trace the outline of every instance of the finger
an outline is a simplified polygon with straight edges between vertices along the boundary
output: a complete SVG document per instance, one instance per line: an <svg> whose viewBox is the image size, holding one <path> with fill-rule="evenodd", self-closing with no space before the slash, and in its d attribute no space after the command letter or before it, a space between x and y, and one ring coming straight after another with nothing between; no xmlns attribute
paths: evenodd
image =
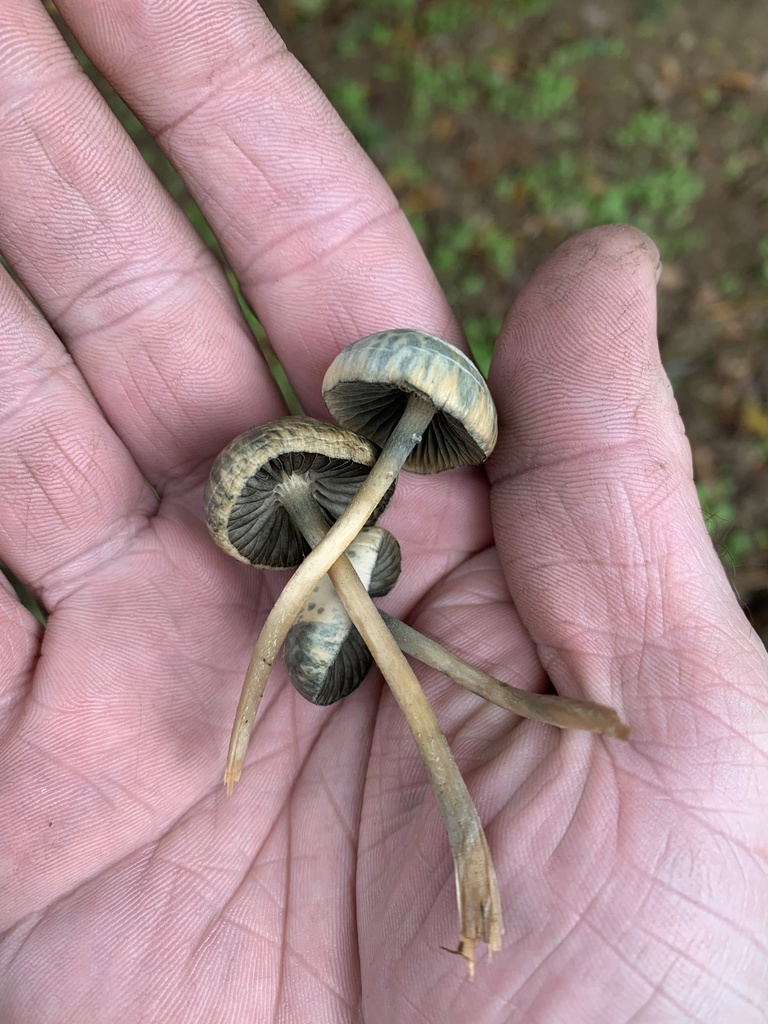
<svg viewBox="0 0 768 1024"><path fill-rule="evenodd" d="M24 0L8 0L0 6L0 196L0 247L64 340L103 410L153 484L162 490L167 476L184 476L219 450L245 422L279 415L283 408L262 360L246 333L233 297L216 262L143 161L58 34L41 5Z"/></svg>
<svg viewBox="0 0 768 1024"><path fill-rule="evenodd" d="M655 325L655 284L659 255L650 240L635 229L620 227L590 231L563 245L537 273L512 310L503 329L490 376L500 413L500 441L490 465L494 527L510 591L553 679L563 689L620 706L627 701L630 727L664 730L675 696L693 700L734 687L756 690L762 660L707 536L692 479L690 451L659 356Z"/></svg>
<svg viewBox="0 0 768 1024"><path fill-rule="evenodd" d="M101 0L58 3L86 50L157 137L187 181L224 248L308 412L325 414L318 387L327 365L341 346L375 330L396 326L420 327L460 342L458 328L413 233L385 183L342 124L323 95L284 46L256 5L233 5L227 0L172 0L160 5L141 0L105 3Z"/></svg>
<svg viewBox="0 0 768 1024"><path fill-rule="evenodd" d="M142 529L157 504L142 475L96 406L74 365L47 324L0 267L0 477L3 481L3 502L0 517L0 558L23 580L32 585L49 610L65 590L77 585L92 567L114 557L128 539Z"/></svg>

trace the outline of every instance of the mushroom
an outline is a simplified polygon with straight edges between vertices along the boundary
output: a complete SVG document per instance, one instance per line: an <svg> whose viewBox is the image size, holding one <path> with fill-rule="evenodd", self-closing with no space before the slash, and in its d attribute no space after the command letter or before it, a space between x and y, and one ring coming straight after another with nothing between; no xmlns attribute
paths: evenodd
<svg viewBox="0 0 768 1024"><path fill-rule="evenodd" d="M375 476L397 475L401 467L421 474L435 473L456 467L481 463L490 455L497 441L496 410L485 380L470 359L458 349L439 338L416 330L400 329L375 333L343 349L331 363L322 382L323 397L334 418L343 426L382 446ZM372 472L365 483L369 492L374 489Z"/></svg>
<svg viewBox="0 0 768 1024"><path fill-rule="evenodd" d="M339 500L333 493L335 476L341 477L345 503L373 464L378 451L374 445L332 424L303 418L288 418L254 428L230 443L214 462L206 491L207 520L215 540L227 552L251 564L277 567L277 560L266 550L275 544L293 565L297 556L289 535L300 534L313 547L322 541ZM472 974L476 942L485 942L492 953L500 948L503 929L499 896L494 868L481 822L430 704L413 671L385 625L349 559L344 554L328 566L335 588L391 689L409 725L429 775L445 821L454 863L460 919L460 949ZM263 671L262 631L244 683L231 738L225 777L228 793L240 776L253 723L268 673ZM295 616L278 621L278 649ZM394 477L373 509L380 511L394 484Z"/></svg>
<svg viewBox="0 0 768 1024"><path fill-rule="evenodd" d="M230 442L217 457L210 472L204 499L209 530L219 546L234 558L259 568L288 569L300 566L312 547L299 526L304 508L309 507L313 516L320 512L326 528L340 516L374 465L379 450L374 444L354 434L326 422L304 417L285 417L253 427ZM394 482L370 513L366 523L373 524L385 509L394 489Z"/></svg>
<svg viewBox="0 0 768 1024"><path fill-rule="evenodd" d="M371 667L372 657L359 632L351 621L328 576L324 576L314 589L288 633L282 650L289 679L300 694L312 703L323 706L333 703L350 694L359 686ZM347 549L346 553L371 598L387 595L397 580L401 567L400 546L392 534L378 527L366 527Z"/></svg>
<svg viewBox="0 0 768 1024"><path fill-rule="evenodd" d="M264 623L248 669L245 686L251 693L248 708L258 703L272 665L289 629L313 588L362 529L382 497L393 485L401 467L424 473L483 462L493 450L497 436L497 416L491 395L479 371L461 351L441 339L416 330L401 329L372 334L341 351L328 369L323 384L323 395L332 413L346 425L383 444L381 453L347 508L315 546L286 585ZM231 762L226 777L233 777Z"/></svg>

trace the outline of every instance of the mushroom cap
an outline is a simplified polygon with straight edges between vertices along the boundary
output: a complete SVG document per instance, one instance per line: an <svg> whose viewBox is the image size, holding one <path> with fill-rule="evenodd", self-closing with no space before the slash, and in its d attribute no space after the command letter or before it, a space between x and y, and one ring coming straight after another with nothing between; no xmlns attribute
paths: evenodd
<svg viewBox="0 0 768 1024"><path fill-rule="evenodd" d="M324 576L316 587L288 633L284 645L284 658L289 678L296 689L310 702L323 706L334 703L355 690L367 674L372 664L372 657L362 637L349 618L328 576ZM366 588L373 597L382 596L392 588L400 573L400 548L395 538L385 530L375 527L363 529L346 552Z"/></svg>
<svg viewBox="0 0 768 1024"><path fill-rule="evenodd" d="M412 329L393 329L368 336L342 350L327 369L322 386L324 400L335 419L343 426L383 446L402 414L410 393L414 393L435 405L437 412L404 465L405 469L419 473L434 473L459 466L481 463L491 454L497 439L497 414L487 384L471 360L455 347L439 338Z"/></svg>
<svg viewBox="0 0 768 1024"><path fill-rule="evenodd" d="M340 516L364 480L379 455L379 449L371 442L333 424L307 417L286 417L253 427L230 442L214 461L205 491L206 517L210 531L219 546L235 558L261 568L285 569L297 567L311 550L300 531L293 523L281 500L281 487L289 478L293 486L298 481L305 482L330 526ZM393 485L373 512L367 523L374 523L385 509L394 489Z"/></svg>

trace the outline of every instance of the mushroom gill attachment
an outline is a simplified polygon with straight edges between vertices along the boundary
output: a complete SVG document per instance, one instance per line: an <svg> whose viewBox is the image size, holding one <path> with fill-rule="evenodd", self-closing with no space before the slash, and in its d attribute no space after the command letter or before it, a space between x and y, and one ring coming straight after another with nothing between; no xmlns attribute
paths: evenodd
<svg viewBox="0 0 768 1024"><path fill-rule="evenodd" d="M379 450L373 443L333 424L308 417L286 417L253 427L230 442L216 458L210 473L204 496L207 523L213 538L224 551L239 560L260 568L285 569L298 567L311 549L289 508L299 488L305 488L320 510L328 526L338 518L352 499L375 463ZM367 524L373 524L384 511L394 489L393 485L372 512Z"/></svg>
<svg viewBox="0 0 768 1024"><path fill-rule="evenodd" d="M330 366L323 381L323 394L332 412L350 429L378 438L382 449L368 475L326 535L318 541L284 589L270 613L257 646L257 663L253 664L254 685L264 685L260 678L267 673L287 632L311 592L365 526L395 482L402 467L425 473L482 462L492 451L497 439L497 417L493 400L480 373L463 353L443 340L416 330L402 329L371 335L342 350Z"/></svg>
<svg viewBox="0 0 768 1024"><path fill-rule="evenodd" d="M361 339L340 352L328 368L323 381L323 397L331 413L340 424L384 447L404 412L410 395L417 396L434 408L432 418L403 464L403 468L416 473L435 473L451 468L483 462L493 451L497 438L497 418L494 404L484 379L470 359L454 346L437 337L412 329L397 329L380 332Z"/></svg>
<svg viewBox="0 0 768 1024"><path fill-rule="evenodd" d="M291 684L311 703L324 706L334 703L353 692L360 684L370 669L373 659L357 628L353 625L329 578L325 576L316 587L288 633L284 645L284 659ZM371 597L379 597L389 593L400 573L401 559L399 545L393 535L377 526L363 530L346 552L347 556Z"/></svg>

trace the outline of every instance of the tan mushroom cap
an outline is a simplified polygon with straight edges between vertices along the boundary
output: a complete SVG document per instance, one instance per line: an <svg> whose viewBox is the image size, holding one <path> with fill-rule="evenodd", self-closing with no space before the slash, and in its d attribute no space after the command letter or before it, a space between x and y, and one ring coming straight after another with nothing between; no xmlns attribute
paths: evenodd
<svg viewBox="0 0 768 1024"><path fill-rule="evenodd" d="M254 427L235 438L215 459L205 491L206 516L211 534L222 549L239 560L261 568L285 569L297 567L311 550L300 530L281 503L281 486L287 478L303 479L330 525L340 516L376 461L380 451L375 444L334 424L306 417L286 417ZM373 524L385 509L394 488L388 492L371 515L367 524Z"/></svg>
<svg viewBox="0 0 768 1024"><path fill-rule="evenodd" d="M419 473L434 473L459 466L481 463L491 454L497 439L497 415L487 384L471 360L458 349L439 338L412 329L396 329L371 335L343 349L330 365L323 382L323 397L334 418L343 426L383 446L401 416L410 393L414 393L434 404L438 411L404 465L405 469Z"/></svg>

